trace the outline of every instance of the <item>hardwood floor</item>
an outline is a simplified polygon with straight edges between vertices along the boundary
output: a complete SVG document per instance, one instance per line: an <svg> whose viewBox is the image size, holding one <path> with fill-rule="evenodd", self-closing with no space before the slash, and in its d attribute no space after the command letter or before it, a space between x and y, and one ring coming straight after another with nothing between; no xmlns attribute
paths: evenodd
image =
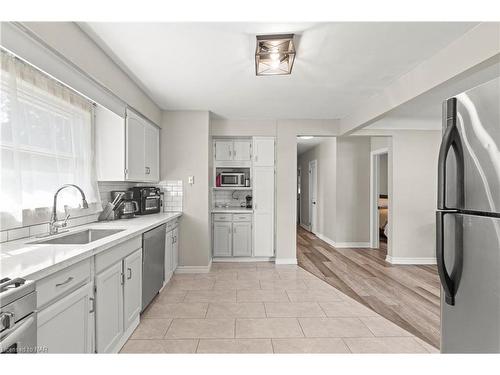
<svg viewBox="0 0 500 375"><path fill-rule="evenodd" d="M355 300L369 307L384 317L435 347L439 349L440 337L440 284L436 266L420 266L392 265L385 261L387 247L383 246L379 249L338 249L331 246L303 228L297 227L297 254L299 266L316 275Z"/></svg>

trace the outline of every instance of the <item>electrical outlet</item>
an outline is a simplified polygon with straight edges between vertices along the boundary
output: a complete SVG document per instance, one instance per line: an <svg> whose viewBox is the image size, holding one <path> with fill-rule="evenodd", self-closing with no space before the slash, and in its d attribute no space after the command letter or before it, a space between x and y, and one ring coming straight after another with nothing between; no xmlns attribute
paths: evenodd
<svg viewBox="0 0 500 375"><path fill-rule="evenodd" d="M195 184L194 183L194 176L188 176L188 183L191 185Z"/></svg>

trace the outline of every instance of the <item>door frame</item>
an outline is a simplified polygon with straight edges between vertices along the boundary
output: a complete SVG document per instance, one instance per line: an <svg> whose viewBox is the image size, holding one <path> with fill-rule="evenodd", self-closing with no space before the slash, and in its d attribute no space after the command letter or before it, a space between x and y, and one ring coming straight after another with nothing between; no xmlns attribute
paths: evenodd
<svg viewBox="0 0 500 375"><path fill-rule="evenodd" d="M370 248L379 248L380 243L379 240L379 222L378 207L379 185L379 164L381 155L386 154L389 156L389 148L381 148L370 152Z"/></svg>
<svg viewBox="0 0 500 375"><path fill-rule="evenodd" d="M317 229L317 211L318 203L317 205L318 197L318 193L317 189L318 185L317 183L318 177L318 163L316 159L309 161L308 166L308 196L309 210L308 214L309 218L309 224L310 232L316 235ZM314 192L315 192L314 196L316 200L315 204L316 208L315 213L316 215L313 216L313 211L312 194L313 188L312 190L313 181L311 177L312 173L312 166L314 166L315 170Z"/></svg>

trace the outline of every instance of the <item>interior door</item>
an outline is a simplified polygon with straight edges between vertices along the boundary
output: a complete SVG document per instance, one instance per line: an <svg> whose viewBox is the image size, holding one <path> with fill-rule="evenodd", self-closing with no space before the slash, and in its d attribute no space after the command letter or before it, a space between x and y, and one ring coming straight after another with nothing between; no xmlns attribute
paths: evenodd
<svg viewBox="0 0 500 375"><path fill-rule="evenodd" d="M149 124L145 124L145 177L145 181L155 182L159 181L159 152L160 130L156 127Z"/></svg>
<svg viewBox="0 0 500 375"><path fill-rule="evenodd" d="M123 289L122 260L114 265L100 273L96 277L96 345L98 353L108 353L112 351L118 343L123 333L123 312Z"/></svg>
<svg viewBox="0 0 500 375"><path fill-rule="evenodd" d="M317 229L317 162L318 161L314 160L309 162L309 219L309 223L311 232L316 233Z"/></svg>
<svg viewBox="0 0 500 375"><path fill-rule="evenodd" d="M263 256L270 257L274 256L274 167L255 167L253 173L254 182L253 187L253 202L254 213L253 218L254 222L253 227L254 231L253 236L254 252L254 256Z"/></svg>
<svg viewBox="0 0 500 375"><path fill-rule="evenodd" d="M218 161L228 161L233 160L233 141L231 140L219 140L215 141L215 160Z"/></svg>
<svg viewBox="0 0 500 375"><path fill-rule="evenodd" d="M251 159L251 141L249 140L235 140L233 143L233 160L238 161L250 161Z"/></svg>
<svg viewBox="0 0 500 375"><path fill-rule="evenodd" d="M482 216L455 214L449 214L445 216L444 231L444 246L446 267L456 286L454 305L447 304L443 297L441 304L441 352L446 353L500 353L500 218ZM462 233L456 231L462 229Z"/></svg>
<svg viewBox="0 0 500 375"><path fill-rule="evenodd" d="M91 301L93 294L93 287L90 283L81 287L67 296L49 306L38 313L37 322L37 346L46 348L48 353L89 353L93 352L93 334L94 330L93 311L93 304Z"/></svg>
<svg viewBox="0 0 500 375"><path fill-rule="evenodd" d="M124 330L128 329L141 312L142 302L142 249L139 249L125 258L123 266L124 266L125 279L124 290Z"/></svg>
<svg viewBox="0 0 500 375"><path fill-rule="evenodd" d="M126 171L127 169L126 180L133 181L144 181L145 177L145 127L144 120L132 111L127 110L126 123ZM118 144L117 147L121 147Z"/></svg>

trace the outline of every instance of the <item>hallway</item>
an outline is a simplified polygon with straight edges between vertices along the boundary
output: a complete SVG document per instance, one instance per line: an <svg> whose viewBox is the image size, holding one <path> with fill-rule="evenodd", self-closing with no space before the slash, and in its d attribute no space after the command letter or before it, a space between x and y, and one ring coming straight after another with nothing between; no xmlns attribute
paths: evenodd
<svg viewBox="0 0 500 375"><path fill-rule="evenodd" d="M440 286L436 266L414 266L392 265L385 261L386 249L336 249L301 227L297 227L297 256L299 266L314 274L347 295L375 311L384 317L420 338L438 348L440 340Z"/></svg>

